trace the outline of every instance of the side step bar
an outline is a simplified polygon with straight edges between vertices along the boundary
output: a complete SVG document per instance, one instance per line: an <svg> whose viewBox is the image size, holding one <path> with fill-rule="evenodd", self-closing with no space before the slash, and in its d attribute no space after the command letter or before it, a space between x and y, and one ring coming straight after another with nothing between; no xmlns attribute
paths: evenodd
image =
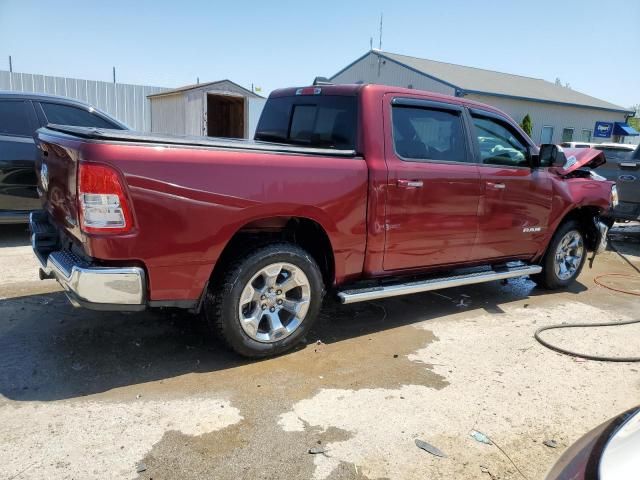
<svg viewBox="0 0 640 480"><path fill-rule="evenodd" d="M541 273L542 267L536 265L520 265L497 270L491 270L418 281L342 291L338 292L338 297L342 304L346 304L417 293L441 289L505 279Z"/></svg>

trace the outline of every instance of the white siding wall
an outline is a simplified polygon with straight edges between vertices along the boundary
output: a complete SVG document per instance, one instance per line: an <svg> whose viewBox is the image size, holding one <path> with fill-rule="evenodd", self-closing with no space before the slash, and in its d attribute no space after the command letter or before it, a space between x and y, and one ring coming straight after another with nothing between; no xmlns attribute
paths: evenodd
<svg viewBox="0 0 640 480"><path fill-rule="evenodd" d="M133 130L150 131L150 105L146 96L166 90L166 88L140 85L135 85L61 77L57 77L6 71L0 71L0 90L41 93L66 97L83 101L111 115L127 125Z"/></svg>
<svg viewBox="0 0 640 480"><path fill-rule="evenodd" d="M201 89L196 89L185 92L185 126L185 131L187 135L206 136L206 129L204 123L204 113L206 109L205 98L205 92Z"/></svg>
<svg viewBox="0 0 640 480"><path fill-rule="evenodd" d="M169 95L165 95L161 97L151 98L151 132L166 133L180 135L186 134L185 129L185 96L180 93ZM157 99L163 99L160 101Z"/></svg>
<svg viewBox="0 0 640 480"><path fill-rule="evenodd" d="M444 94L451 95L455 95L455 90L447 85L436 80L431 79L389 60L381 59L379 66L379 56L369 53L368 55L352 65L344 71L332 77L331 81L340 84L367 83L389 85L407 88L410 86L415 89L431 91Z"/></svg>
<svg viewBox="0 0 640 480"><path fill-rule="evenodd" d="M564 128L574 128L573 141L581 141L582 129L588 129L593 133L596 121L625 122L625 114L586 108L541 103L522 100L505 98L487 95L471 94L464 97L466 98L488 104L500 109L512 117L516 122L520 123L526 114L530 115L533 125L532 138L535 143L540 143L542 126L553 126L553 143L562 143L562 132ZM592 143L612 142L613 138L599 138L592 136Z"/></svg>

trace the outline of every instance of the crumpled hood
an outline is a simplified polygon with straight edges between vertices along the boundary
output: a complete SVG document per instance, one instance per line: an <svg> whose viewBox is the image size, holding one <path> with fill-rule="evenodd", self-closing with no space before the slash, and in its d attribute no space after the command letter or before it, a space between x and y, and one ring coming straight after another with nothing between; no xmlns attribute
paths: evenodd
<svg viewBox="0 0 640 480"><path fill-rule="evenodd" d="M588 167L589 168L594 169L606 163L605 155L603 151L590 148L566 148L568 149L563 149L566 159L565 165L559 168L559 173L563 174L568 174L580 168Z"/></svg>

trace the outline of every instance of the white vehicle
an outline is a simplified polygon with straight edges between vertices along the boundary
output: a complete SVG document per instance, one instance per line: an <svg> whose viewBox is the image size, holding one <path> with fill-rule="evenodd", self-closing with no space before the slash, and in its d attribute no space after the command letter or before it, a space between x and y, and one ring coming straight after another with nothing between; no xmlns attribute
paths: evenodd
<svg viewBox="0 0 640 480"><path fill-rule="evenodd" d="M586 142L564 142L559 145L564 148L590 148L596 145L597 144Z"/></svg>

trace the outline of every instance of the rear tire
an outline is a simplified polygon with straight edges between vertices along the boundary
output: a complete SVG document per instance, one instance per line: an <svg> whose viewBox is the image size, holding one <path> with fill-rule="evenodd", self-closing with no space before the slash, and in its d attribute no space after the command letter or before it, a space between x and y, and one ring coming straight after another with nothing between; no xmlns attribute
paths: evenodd
<svg viewBox="0 0 640 480"><path fill-rule="evenodd" d="M541 265L544 270L531 278L540 286L547 289L556 289L565 288L577 279L584 265L587 255L584 236L577 221L570 220L560 225L549 244Z"/></svg>
<svg viewBox="0 0 640 480"><path fill-rule="evenodd" d="M303 340L316 319L319 312L324 294L324 286L320 270L316 262L307 252L296 245L287 243L278 243L258 248L228 267L220 284L209 286L204 305L205 317L213 332L231 349L243 356L257 358L276 355L291 349Z"/></svg>

